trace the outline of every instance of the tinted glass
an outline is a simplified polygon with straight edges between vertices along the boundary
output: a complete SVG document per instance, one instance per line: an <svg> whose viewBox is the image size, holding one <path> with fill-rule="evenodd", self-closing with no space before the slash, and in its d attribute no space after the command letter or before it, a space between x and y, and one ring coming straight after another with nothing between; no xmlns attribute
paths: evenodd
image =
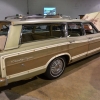
<svg viewBox="0 0 100 100"><path fill-rule="evenodd" d="M97 33L93 26L91 24L87 23L88 24L83 24L86 35L93 34Z"/></svg>
<svg viewBox="0 0 100 100"><path fill-rule="evenodd" d="M68 23L68 36L71 37L82 36L83 35L82 28L82 27L80 23Z"/></svg>
<svg viewBox="0 0 100 100"><path fill-rule="evenodd" d="M24 43L32 41L43 40L54 38L57 38L64 37L64 32L63 31L64 25L62 24L38 24L36 25L23 25L22 28L22 37L21 42Z"/></svg>

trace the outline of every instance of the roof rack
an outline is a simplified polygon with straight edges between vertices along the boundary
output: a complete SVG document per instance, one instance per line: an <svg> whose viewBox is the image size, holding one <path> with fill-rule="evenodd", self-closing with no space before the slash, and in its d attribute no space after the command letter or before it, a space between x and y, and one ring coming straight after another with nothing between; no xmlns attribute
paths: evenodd
<svg viewBox="0 0 100 100"><path fill-rule="evenodd" d="M62 15L62 18L67 19L72 19L70 16Z"/></svg>
<svg viewBox="0 0 100 100"><path fill-rule="evenodd" d="M25 19L23 20L27 19L38 18L44 18L44 16L38 15L26 16L27 15L17 14L16 15L10 16L5 17L5 20L10 19Z"/></svg>
<svg viewBox="0 0 100 100"><path fill-rule="evenodd" d="M17 15L9 16L5 17L5 20L10 19L22 19L20 20L32 19L45 18L60 18L67 19L71 19L71 17L70 16L62 15L44 15L46 16L42 15L35 15L27 16L20 14L15 14Z"/></svg>
<svg viewBox="0 0 100 100"><path fill-rule="evenodd" d="M18 14L14 15L5 17L5 20L10 19L22 19L23 17L23 15L21 14Z"/></svg>

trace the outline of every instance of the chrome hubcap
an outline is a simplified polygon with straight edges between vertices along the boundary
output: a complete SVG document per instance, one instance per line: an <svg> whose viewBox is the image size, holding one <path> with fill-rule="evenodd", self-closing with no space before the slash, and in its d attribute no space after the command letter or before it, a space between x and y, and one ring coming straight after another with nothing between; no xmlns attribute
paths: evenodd
<svg viewBox="0 0 100 100"><path fill-rule="evenodd" d="M57 59L53 61L51 67L51 74L55 76L56 75L60 75L58 74L62 73L64 65L64 63L62 59Z"/></svg>

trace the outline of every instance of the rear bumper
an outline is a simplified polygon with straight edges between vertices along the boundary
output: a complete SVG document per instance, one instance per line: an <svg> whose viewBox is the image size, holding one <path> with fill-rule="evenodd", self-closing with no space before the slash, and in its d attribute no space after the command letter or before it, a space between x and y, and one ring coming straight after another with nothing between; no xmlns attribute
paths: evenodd
<svg viewBox="0 0 100 100"><path fill-rule="evenodd" d="M7 85L6 78L0 78L0 87Z"/></svg>

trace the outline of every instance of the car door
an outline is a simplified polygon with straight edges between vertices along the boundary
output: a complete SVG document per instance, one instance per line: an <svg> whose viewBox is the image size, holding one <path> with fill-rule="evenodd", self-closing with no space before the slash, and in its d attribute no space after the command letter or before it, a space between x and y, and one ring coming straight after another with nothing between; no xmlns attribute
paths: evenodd
<svg viewBox="0 0 100 100"><path fill-rule="evenodd" d="M72 22L67 24L68 26L68 34L67 38L70 44L69 45L69 52L72 57L72 61L75 61L83 58L87 56L88 51L88 47L89 43L87 38L84 34L84 32L83 27L81 23L77 23L73 22L72 24Z"/></svg>
<svg viewBox="0 0 100 100"><path fill-rule="evenodd" d="M88 22L89 23L83 23L84 28L87 39L88 37L89 44L89 48L88 55L90 55L100 51L100 33L93 24Z"/></svg>

